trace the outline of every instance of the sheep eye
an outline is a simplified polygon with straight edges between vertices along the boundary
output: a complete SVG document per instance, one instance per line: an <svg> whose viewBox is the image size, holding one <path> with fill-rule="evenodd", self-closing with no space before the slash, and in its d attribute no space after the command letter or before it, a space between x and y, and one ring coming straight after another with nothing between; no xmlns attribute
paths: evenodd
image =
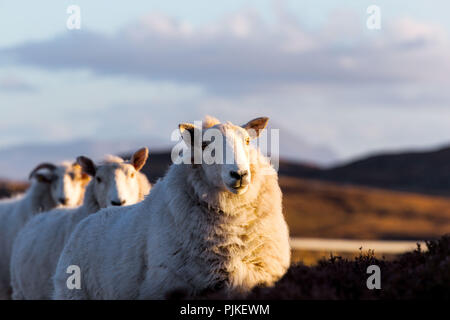
<svg viewBox="0 0 450 320"><path fill-rule="evenodd" d="M250 138L246 138L245 143L246 141L246 145L249 145L250 143Z"/></svg>
<svg viewBox="0 0 450 320"><path fill-rule="evenodd" d="M99 177L96 177L96 181L99 183L103 182L101 181L103 180Z"/></svg>
<svg viewBox="0 0 450 320"><path fill-rule="evenodd" d="M130 177L133 178L135 177L135 173L133 173L135 172L131 173Z"/></svg>

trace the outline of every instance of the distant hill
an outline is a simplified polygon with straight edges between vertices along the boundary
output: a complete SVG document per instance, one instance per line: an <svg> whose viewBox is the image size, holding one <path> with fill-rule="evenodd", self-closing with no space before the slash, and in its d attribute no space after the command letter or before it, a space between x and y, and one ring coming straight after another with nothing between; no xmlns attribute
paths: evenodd
<svg viewBox="0 0 450 320"><path fill-rule="evenodd" d="M16 182L8 181L4 180L6 181L0 181L0 199L5 198L9 198L24 192L28 187L28 183L24 182Z"/></svg>
<svg viewBox="0 0 450 320"><path fill-rule="evenodd" d="M301 165L298 170L290 169L290 175L331 181L348 184L372 186L380 188L440 195L450 196L450 147L446 147L435 151L419 152L411 152L375 155L340 166L329 169L321 170L319 169L306 172Z"/></svg>
<svg viewBox="0 0 450 320"><path fill-rule="evenodd" d="M146 174L149 179L152 183L156 183L157 179L164 176L168 168L172 162L170 152L149 153L149 157L145 165L141 171ZM121 155L125 158L130 158L130 155Z"/></svg>

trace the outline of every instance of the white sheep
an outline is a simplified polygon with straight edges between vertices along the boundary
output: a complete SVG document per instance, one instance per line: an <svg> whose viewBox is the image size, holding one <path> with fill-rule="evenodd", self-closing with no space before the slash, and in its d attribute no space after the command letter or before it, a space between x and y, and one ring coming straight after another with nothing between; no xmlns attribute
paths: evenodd
<svg viewBox="0 0 450 320"><path fill-rule="evenodd" d="M267 124L268 118L257 118L240 127L229 123L222 124L208 118L204 131L191 124L180 124L180 130L188 148L181 156L193 150L203 155L215 148L216 161L198 164L172 164L167 174L154 185L151 194L141 203L125 208L112 208L104 209L82 221L73 232L61 254L54 278L54 299L163 299L174 290L181 289L192 297L208 290L221 290L229 294L240 293L244 294L257 285L270 286L285 273L290 263L290 250L288 229L282 213L282 195L279 187L277 174L268 161L259 151L249 144L249 140L258 136ZM75 287L68 269L72 265L79 266L80 288ZM203 137L215 135L214 143L189 143L190 136ZM225 151L234 162L221 164L221 151Z"/></svg>
<svg viewBox="0 0 450 320"><path fill-rule="evenodd" d="M81 167L77 164L65 162L58 166L48 163L44 163L37 166L30 174L31 185L25 194L14 198L0 201L0 299L9 299L11 294L10 281L10 259L13 242L17 234L27 221L39 212L43 212L54 208L58 206L63 206L74 207L80 205L83 200L85 188L89 181L89 177L82 173Z"/></svg>
<svg viewBox="0 0 450 320"><path fill-rule="evenodd" d="M151 186L144 174L139 172L146 162L148 155L147 147L135 152L130 162L125 162L121 158L109 156L105 161L97 166L88 158L79 156L78 161L85 173L94 177L86 189L85 199L81 207L74 209L55 209L44 214L32 218L20 231L14 243L11 258L11 284L13 292L12 299L50 299L53 289L51 278L55 270L58 259L66 241L79 221L105 207L130 205L143 200L150 190Z"/></svg>

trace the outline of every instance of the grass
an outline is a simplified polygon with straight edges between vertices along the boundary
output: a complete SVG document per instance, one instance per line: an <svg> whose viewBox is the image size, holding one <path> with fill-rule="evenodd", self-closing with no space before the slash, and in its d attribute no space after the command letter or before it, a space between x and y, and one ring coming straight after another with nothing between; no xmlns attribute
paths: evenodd
<svg viewBox="0 0 450 320"><path fill-rule="evenodd" d="M380 259L370 253L361 253L358 257L351 259L340 257L333 257L319 261L317 265L310 267L300 263L293 264L283 278L270 288L255 288L247 299L340 299L434 299L450 299L450 234L437 240L427 242L428 251L423 251L420 247L414 251L403 254L393 260ZM366 272L369 265L379 265L381 272L381 290L369 290L366 285L366 281L369 276Z"/></svg>

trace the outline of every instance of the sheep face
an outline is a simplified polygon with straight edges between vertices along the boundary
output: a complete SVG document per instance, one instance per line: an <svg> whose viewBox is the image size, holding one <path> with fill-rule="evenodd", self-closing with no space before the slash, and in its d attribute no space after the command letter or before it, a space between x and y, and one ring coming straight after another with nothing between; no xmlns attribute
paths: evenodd
<svg viewBox="0 0 450 320"><path fill-rule="evenodd" d="M139 193L139 185L136 176L136 171L131 164L112 164L99 166L95 178L95 195L100 207L119 206L133 204L139 201L138 197Z"/></svg>
<svg viewBox="0 0 450 320"><path fill-rule="evenodd" d="M57 167L53 172L51 188L51 193L54 200L62 206L73 207L80 205L83 199L85 188L90 179L88 175L82 173L81 167L77 163L73 164L65 164Z"/></svg>
<svg viewBox="0 0 450 320"><path fill-rule="evenodd" d="M148 155L148 150L144 148L135 153L130 162L125 162L119 158L110 158L113 159L97 166L88 158L80 156L77 160L84 169L82 170L93 177L93 187L95 199L101 208L112 206L122 206L134 204L140 201L140 184L137 176L140 170L146 162Z"/></svg>
<svg viewBox="0 0 450 320"><path fill-rule="evenodd" d="M73 207L80 205L83 199L86 186L90 180L89 176L83 173L79 164L73 163L75 164L64 163L58 166L44 162L35 168L30 175L30 178L35 178L39 183L48 184L51 196L54 202L62 206Z"/></svg>
<svg viewBox="0 0 450 320"><path fill-rule="evenodd" d="M181 124L179 128L183 138L192 152L194 163L200 165L206 177L206 180L212 185L235 194L243 194L247 191L252 179L250 167L250 140L258 137L260 133L267 125L268 118L257 118L242 126L238 126L231 123L217 123L209 127L205 127L201 129L191 124ZM199 164L196 159L202 159Z"/></svg>

